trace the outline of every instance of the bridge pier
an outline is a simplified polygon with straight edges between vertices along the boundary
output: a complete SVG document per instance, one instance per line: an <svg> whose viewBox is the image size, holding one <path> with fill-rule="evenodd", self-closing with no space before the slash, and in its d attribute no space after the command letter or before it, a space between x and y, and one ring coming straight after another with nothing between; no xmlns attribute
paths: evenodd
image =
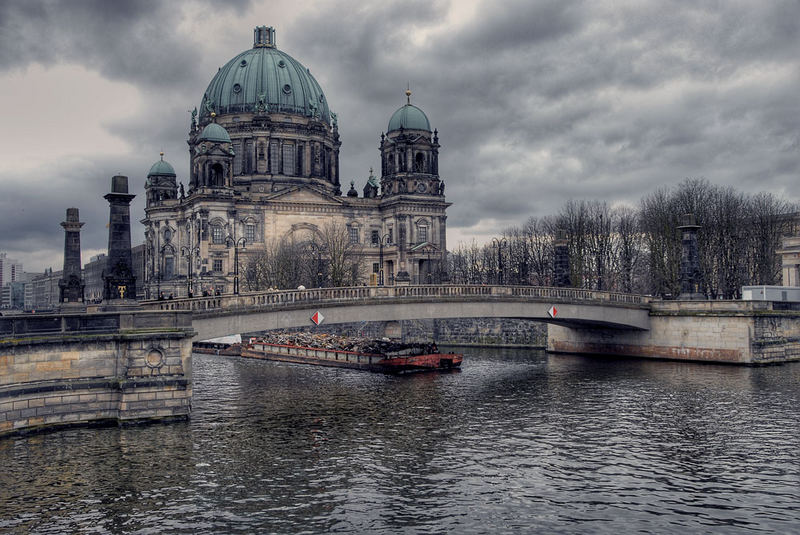
<svg viewBox="0 0 800 535"><path fill-rule="evenodd" d="M650 330L629 330L569 327L552 324L548 326L548 351L589 354L599 354L739 364L766 364L800 360L800 311L774 309L779 303L748 301L669 301L651 303Z"/></svg>
<svg viewBox="0 0 800 535"><path fill-rule="evenodd" d="M107 423L120 424L160 420L185 419L190 413L192 389L191 374L191 314L179 312L130 312L122 313L68 314L10 316L0 317L0 435L38 429L90 423Z"/></svg>

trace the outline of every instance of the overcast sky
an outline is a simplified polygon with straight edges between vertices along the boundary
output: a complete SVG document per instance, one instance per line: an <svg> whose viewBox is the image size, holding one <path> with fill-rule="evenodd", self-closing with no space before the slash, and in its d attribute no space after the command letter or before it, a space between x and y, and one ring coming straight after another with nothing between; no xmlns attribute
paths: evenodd
<svg viewBox="0 0 800 535"><path fill-rule="evenodd" d="M1 0L0 5L0 250L24 262L26 271L62 266L64 209L75 206L81 209L83 261L107 247L108 206L102 196L109 191L111 175L126 174L137 197L132 206L135 243L141 243L145 175L162 148L183 182L187 184L189 110L199 105L205 88L219 67L252 44L253 26L274 25L278 47L304 64L320 83L340 123L342 189L353 179L361 192L370 167L380 169L378 143L392 113L405 102L406 83L412 87L412 102L423 109L440 135L440 173L447 186L449 247L475 239L480 243L531 216L549 215L571 198L636 204L643 194L691 176L747 191L769 191L796 202L800 196L800 1L627 2L383 0L379 2L306 0L161 2Z"/></svg>

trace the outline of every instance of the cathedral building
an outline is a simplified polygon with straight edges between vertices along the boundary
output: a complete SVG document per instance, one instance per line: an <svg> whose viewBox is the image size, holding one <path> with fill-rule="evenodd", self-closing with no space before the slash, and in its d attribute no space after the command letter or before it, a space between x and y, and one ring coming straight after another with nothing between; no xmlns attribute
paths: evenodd
<svg viewBox="0 0 800 535"><path fill-rule="evenodd" d="M151 168L146 178L145 241L145 294L152 299L160 294L182 296L190 292L236 292L236 278L248 260L284 238L298 242L311 239L333 221L347 230L349 240L356 244L365 272L362 283L384 284L435 283L445 277L443 268L446 251L446 201L438 167L438 132L432 129L425 113L411 103L410 91L406 91L407 102L393 113L379 141L381 161L380 180L371 173L360 196L352 180L348 192L343 196L339 160L340 141L337 118L319 84L303 64L276 47L274 28L264 26L255 28L253 47L235 56L216 73L202 97L200 109L193 111L188 140L190 163L187 188L179 186L175 169L162 156Z"/></svg>

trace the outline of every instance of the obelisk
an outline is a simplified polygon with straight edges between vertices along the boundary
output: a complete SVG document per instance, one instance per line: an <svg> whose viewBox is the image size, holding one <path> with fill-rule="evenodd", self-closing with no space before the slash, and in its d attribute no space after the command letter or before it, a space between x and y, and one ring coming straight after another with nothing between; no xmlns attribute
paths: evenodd
<svg viewBox="0 0 800 535"><path fill-rule="evenodd" d="M132 267L130 219L130 202L136 196L128 193L128 176L113 176L111 192L103 196L110 204L108 254L106 269L103 274L104 284L104 303L106 310L110 306L131 306L136 304L136 283Z"/></svg>
<svg viewBox="0 0 800 535"><path fill-rule="evenodd" d="M85 285L81 275L81 260L80 231L84 223L79 221L79 208L67 208L66 213L66 220L60 224L65 229L64 256L62 277L59 281L59 309L70 311L81 311L85 309L84 296Z"/></svg>

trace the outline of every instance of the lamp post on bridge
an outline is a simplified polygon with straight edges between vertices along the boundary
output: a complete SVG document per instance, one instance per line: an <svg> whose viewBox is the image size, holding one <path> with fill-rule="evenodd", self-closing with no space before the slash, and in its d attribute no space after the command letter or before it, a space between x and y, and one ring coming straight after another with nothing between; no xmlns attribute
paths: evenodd
<svg viewBox="0 0 800 535"><path fill-rule="evenodd" d="M234 246L234 294L239 295L239 266L238 255L239 247L246 249L246 238L243 237L236 239L229 235L226 239L226 243L227 247Z"/></svg>
<svg viewBox="0 0 800 535"><path fill-rule="evenodd" d="M322 265L322 257L324 250L322 246L318 243L312 240L309 240L308 244L312 251L312 253L316 255L316 269L314 270L316 273L315 284L317 288L322 287L323 274Z"/></svg>
<svg viewBox="0 0 800 535"><path fill-rule="evenodd" d="M502 279L503 268L502 249L507 246L507 240L504 238L497 239L496 237L492 239L493 246L497 248L498 252L498 274L497 281L499 285L503 285L503 277Z"/></svg>
<svg viewBox="0 0 800 535"><path fill-rule="evenodd" d="M181 246L181 255L187 258L188 265L187 288L187 297L193 297L193 257L199 257L200 251L200 247L185 246Z"/></svg>

